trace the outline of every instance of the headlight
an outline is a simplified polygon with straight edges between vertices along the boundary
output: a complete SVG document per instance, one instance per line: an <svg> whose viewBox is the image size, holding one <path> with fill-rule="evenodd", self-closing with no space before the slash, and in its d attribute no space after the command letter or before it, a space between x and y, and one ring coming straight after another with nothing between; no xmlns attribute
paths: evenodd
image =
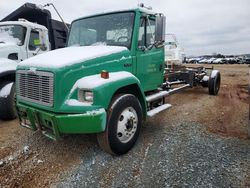
<svg viewBox="0 0 250 188"><path fill-rule="evenodd" d="M93 92L92 91L84 90L79 90L78 93L78 99L80 102L84 102L92 104L93 102Z"/></svg>

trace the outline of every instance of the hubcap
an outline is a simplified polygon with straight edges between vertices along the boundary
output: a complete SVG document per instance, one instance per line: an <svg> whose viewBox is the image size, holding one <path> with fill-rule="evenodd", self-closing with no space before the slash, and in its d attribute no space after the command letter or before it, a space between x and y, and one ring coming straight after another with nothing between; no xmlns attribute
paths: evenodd
<svg viewBox="0 0 250 188"><path fill-rule="evenodd" d="M128 107L121 113L118 119L117 132L117 137L122 143L126 143L130 141L133 137L137 129L138 121L138 117L136 112L134 108L132 107Z"/></svg>

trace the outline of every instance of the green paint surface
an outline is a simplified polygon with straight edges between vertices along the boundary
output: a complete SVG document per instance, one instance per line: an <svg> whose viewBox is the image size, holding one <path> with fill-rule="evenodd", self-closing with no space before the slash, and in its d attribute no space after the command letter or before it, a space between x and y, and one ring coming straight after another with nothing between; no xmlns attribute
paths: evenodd
<svg viewBox="0 0 250 188"><path fill-rule="evenodd" d="M101 112L100 110L88 111L87 113L77 114L57 114L41 110L19 103L17 105L19 114L19 118L23 120L28 119L30 124L25 125L35 131L41 129L43 133L49 134L57 140L62 134L70 134L97 133L105 131L106 119L106 112L102 110Z"/></svg>

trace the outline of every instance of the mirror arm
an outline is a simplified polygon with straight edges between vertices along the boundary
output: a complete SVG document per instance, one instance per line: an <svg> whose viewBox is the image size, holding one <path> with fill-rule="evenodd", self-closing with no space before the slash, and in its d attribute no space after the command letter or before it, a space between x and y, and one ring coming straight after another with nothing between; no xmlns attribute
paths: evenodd
<svg viewBox="0 0 250 188"><path fill-rule="evenodd" d="M154 46L156 48L160 48L164 47L164 41L155 41L155 42L146 48L145 46L145 50L151 50Z"/></svg>
<svg viewBox="0 0 250 188"><path fill-rule="evenodd" d="M36 56L39 52L41 49L39 46L38 50L33 53L34 56Z"/></svg>
<svg viewBox="0 0 250 188"><path fill-rule="evenodd" d="M147 51L147 47L145 46L140 46L139 49L144 52Z"/></svg>
<svg viewBox="0 0 250 188"><path fill-rule="evenodd" d="M156 48L160 48L164 47L164 41L159 41L155 43L155 46Z"/></svg>
<svg viewBox="0 0 250 188"><path fill-rule="evenodd" d="M149 47L143 46L139 47L139 49L143 51L144 52L145 52L152 49L153 47L157 48L161 48L164 47L164 41L160 41L159 43L159 41L155 41L154 43L148 46Z"/></svg>

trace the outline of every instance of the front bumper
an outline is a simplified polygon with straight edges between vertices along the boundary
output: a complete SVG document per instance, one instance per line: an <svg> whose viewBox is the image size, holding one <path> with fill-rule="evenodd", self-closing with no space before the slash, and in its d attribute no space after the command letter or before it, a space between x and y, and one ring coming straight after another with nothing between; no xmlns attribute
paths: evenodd
<svg viewBox="0 0 250 188"><path fill-rule="evenodd" d="M52 112L43 111L23 104L18 103L17 106L18 115L20 122L21 126L31 129L35 131L39 130L45 135L50 138L54 140L58 140L62 134L74 134L95 133L99 133L105 131L106 121L106 110L102 109L90 111L82 114L56 114Z"/></svg>

